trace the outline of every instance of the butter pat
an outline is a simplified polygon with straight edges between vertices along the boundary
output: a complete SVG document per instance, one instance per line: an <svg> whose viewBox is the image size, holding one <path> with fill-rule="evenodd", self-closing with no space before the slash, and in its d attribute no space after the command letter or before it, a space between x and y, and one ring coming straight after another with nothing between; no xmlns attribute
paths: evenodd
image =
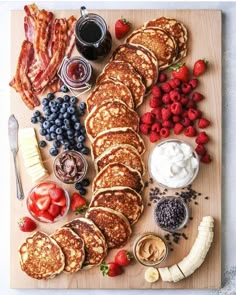
<svg viewBox="0 0 236 295"><path fill-rule="evenodd" d="M36 183L43 180L44 179L48 176L48 173L44 166L42 162L42 159L38 145L37 139L36 137L34 128L24 128L19 130L19 146L21 154L22 154L24 165L26 169L28 175L30 175L32 182Z"/></svg>

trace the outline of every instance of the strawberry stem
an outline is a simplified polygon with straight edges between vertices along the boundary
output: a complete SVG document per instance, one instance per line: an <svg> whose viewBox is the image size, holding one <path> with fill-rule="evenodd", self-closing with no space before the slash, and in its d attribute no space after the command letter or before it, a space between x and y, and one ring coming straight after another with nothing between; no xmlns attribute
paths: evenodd
<svg viewBox="0 0 236 295"><path fill-rule="evenodd" d="M184 62L183 64L181 63L177 63L177 64L170 67L170 70L174 71L172 70L177 70L181 68L183 65L184 67Z"/></svg>
<svg viewBox="0 0 236 295"><path fill-rule="evenodd" d="M105 262L104 260L100 266L100 270L102 271L103 276L108 275L109 269L109 267Z"/></svg>
<svg viewBox="0 0 236 295"><path fill-rule="evenodd" d="M207 66L208 62L208 61L204 58L202 59Z"/></svg>
<svg viewBox="0 0 236 295"><path fill-rule="evenodd" d="M88 209L88 206L86 205L81 207L76 208L75 213L76 215L82 213Z"/></svg>
<svg viewBox="0 0 236 295"><path fill-rule="evenodd" d="M131 23L124 18L123 17L122 15L121 18L121 19L124 24L130 25Z"/></svg>

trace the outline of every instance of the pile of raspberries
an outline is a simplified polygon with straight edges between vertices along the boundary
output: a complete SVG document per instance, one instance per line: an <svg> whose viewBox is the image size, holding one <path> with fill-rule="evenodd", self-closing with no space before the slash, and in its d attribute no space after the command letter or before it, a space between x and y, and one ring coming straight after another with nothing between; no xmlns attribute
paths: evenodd
<svg viewBox="0 0 236 295"><path fill-rule="evenodd" d="M149 135L149 139L153 143L158 141L162 138L167 138L170 134L170 130L173 129L175 135L183 134L188 137L196 137L195 141L197 145L195 150L200 157L200 161L204 163L211 163L211 158L207 151L206 146L209 140L209 137L206 132L200 130L206 128L210 125L210 121L202 116L202 112L198 108L199 103L206 98L200 93L195 91L198 85L198 79L194 78L187 82L183 82L177 78L173 78L168 81L165 73L160 73L158 82L160 82L152 88L152 96L150 99L149 104L152 110L142 115L139 128L141 133L145 135Z"/></svg>

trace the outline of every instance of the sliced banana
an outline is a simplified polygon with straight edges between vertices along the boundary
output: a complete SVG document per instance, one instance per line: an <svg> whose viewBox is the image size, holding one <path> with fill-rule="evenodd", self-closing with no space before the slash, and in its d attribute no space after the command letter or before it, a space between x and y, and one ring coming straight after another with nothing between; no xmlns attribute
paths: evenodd
<svg viewBox="0 0 236 295"><path fill-rule="evenodd" d="M156 282L159 278L159 273L157 269L153 267L148 267L150 268L147 268L145 272L144 277L147 282L152 283Z"/></svg>
<svg viewBox="0 0 236 295"><path fill-rule="evenodd" d="M163 281L169 282L172 281L176 282L184 278L189 276L194 273L196 269L200 267L204 261L207 254L211 246L213 240L214 234L213 230L214 226L214 221L213 217L209 216L204 216L198 228L198 235L188 255L181 261L176 265L170 266L172 267L159 268L160 275Z"/></svg>
<svg viewBox="0 0 236 295"><path fill-rule="evenodd" d="M164 268L159 268L158 270L160 274L162 281L170 282L174 281L172 279L172 277L168 267L162 267Z"/></svg>
<svg viewBox="0 0 236 295"><path fill-rule="evenodd" d="M169 270L171 274L172 280L175 282L177 282L183 279L184 277L184 276L177 265L175 264L176 265L172 265L169 269Z"/></svg>

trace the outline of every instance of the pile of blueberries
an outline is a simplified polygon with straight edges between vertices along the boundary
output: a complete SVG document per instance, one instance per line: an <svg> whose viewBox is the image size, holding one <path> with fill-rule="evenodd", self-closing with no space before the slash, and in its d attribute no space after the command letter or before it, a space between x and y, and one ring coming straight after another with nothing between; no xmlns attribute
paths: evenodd
<svg viewBox="0 0 236 295"><path fill-rule="evenodd" d="M74 96L70 96L66 94L62 97L55 98L55 95L52 93L48 93L46 97L42 99L43 109L42 107L43 115L40 111L36 110L33 114L31 121L33 124L40 123L40 127L39 131L40 135L44 136L46 141L53 141L53 147L50 148L49 153L53 156L57 156L59 152L60 147L63 147L64 150L75 150L80 152L86 155L90 153L89 148L84 145L86 138L86 131L85 127L81 124L80 119L85 113L86 109L86 102L81 102L77 105L78 98ZM39 147L45 147L47 143L43 140L39 142Z"/></svg>

